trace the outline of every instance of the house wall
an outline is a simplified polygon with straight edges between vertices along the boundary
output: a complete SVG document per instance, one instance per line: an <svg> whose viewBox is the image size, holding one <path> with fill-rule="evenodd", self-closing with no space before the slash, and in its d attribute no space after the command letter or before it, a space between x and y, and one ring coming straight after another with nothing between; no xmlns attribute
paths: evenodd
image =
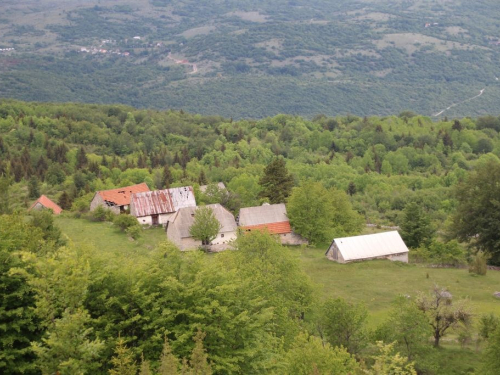
<svg viewBox="0 0 500 375"><path fill-rule="evenodd" d="M165 226L170 220L173 217L174 213L166 213L168 214L163 214L159 215L159 224L163 226ZM152 225L152 216L150 215L151 216L137 217L139 224L144 225Z"/></svg>
<svg viewBox="0 0 500 375"><path fill-rule="evenodd" d="M388 258L389 259L392 261L399 261L403 262L408 263L409 259L408 258L408 254L410 253L406 252L408 253L397 254L393 255Z"/></svg>
<svg viewBox="0 0 500 375"><path fill-rule="evenodd" d="M297 245L308 244L308 241L301 236L293 232L292 233L282 234L280 234L280 239L282 244L287 245Z"/></svg>
<svg viewBox="0 0 500 375"><path fill-rule="evenodd" d="M212 241L212 245L221 245L226 244L234 240L236 240L237 236L236 232L235 231L233 232L229 232L219 233L216 238Z"/></svg>
<svg viewBox="0 0 500 375"><path fill-rule="evenodd" d="M337 261L341 263L344 263L344 260L339 251L338 248L335 243L332 243L328 250L326 255L328 259L333 261ZM339 256L340 254L340 258Z"/></svg>
<svg viewBox="0 0 500 375"><path fill-rule="evenodd" d="M104 201L100 195L96 193L93 198L90 205L90 211L91 211L95 210L98 206L102 206L103 208L108 209L111 211L116 214L120 214L120 207L118 206L108 206ZM124 206L127 207L129 206Z"/></svg>
<svg viewBox="0 0 500 375"><path fill-rule="evenodd" d="M37 202L32 208L32 210L42 210L46 208L47 207L43 206L40 202Z"/></svg>

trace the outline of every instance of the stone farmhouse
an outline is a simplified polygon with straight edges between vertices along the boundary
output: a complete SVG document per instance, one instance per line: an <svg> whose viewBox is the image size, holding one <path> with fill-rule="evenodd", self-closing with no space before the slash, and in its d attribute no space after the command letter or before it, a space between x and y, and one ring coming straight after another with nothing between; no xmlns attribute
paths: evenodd
<svg viewBox="0 0 500 375"><path fill-rule="evenodd" d="M98 206L108 209L117 214L129 211L132 194L151 191L145 182L140 184L114 189L96 192L91 202L90 211L95 210Z"/></svg>
<svg viewBox="0 0 500 375"><path fill-rule="evenodd" d="M185 207L179 209L173 216L167 224L166 228L167 238L179 247L180 250L194 249L202 245L201 241L193 239L189 232L194 222L194 217L198 207ZM216 238L211 243L211 251L221 251L230 248L231 242L237 238L237 225L233 214L219 204L211 204L206 206L212 209L216 218L221 223L221 228Z"/></svg>
<svg viewBox="0 0 500 375"><path fill-rule="evenodd" d="M270 234L274 234L279 236L282 244L295 245L306 244L307 240L292 231L288 217L285 204L275 204L271 205L266 203L261 206L244 208L243 207L240 211L238 224L243 231L262 230L267 230Z"/></svg>
<svg viewBox="0 0 500 375"><path fill-rule="evenodd" d="M334 239L329 248L325 254L328 259L342 263L346 263L354 261L377 259L388 259L392 261L399 261L408 263L408 255L409 251L403 240L397 231L392 231L375 234L340 238Z"/></svg>
<svg viewBox="0 0 500 375"><path fill-rule="evenodd" d="M44 195L41 195L32 205L29 209L28 211L35 210L39 210L48 209L52 210L55 215L58 215L63 211L61 207Z"/></svg>
<svg viewBox="0 0 500 375"><path fill-rule="evenodd" d="M185 187L173 188L162 190L141 192L132 194L130 205L130 214L136 217L139 223L145 225L165 225L180 208L196 207L196 202L192 186Z"/></svg>

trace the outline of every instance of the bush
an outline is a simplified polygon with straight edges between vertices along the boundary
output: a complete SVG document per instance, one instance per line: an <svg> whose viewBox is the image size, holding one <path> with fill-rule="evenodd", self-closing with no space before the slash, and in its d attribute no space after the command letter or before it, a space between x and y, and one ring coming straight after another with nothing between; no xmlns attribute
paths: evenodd
<svg viewBox="0 0 500 375"><path fill-rule="evenodd" d="M109 210L108 210L101 206L98 206L95 210L90 212L89 215L89 220L92 221L97 222L101 222L106 221L106 218L107 220Z"/></svg>
<svg viewBox="0 0 500 375"><path fill-rule="evenodd" d="M122 231L126 231L129 228L133 226L137 226L139 225L137 219L133 216L126 214L122 214L118 215L114 218L113 223L119 227Z"/></svg>
<svg viewBox="0 0 500 375"><path fill-rule="evenodd" d="M469 273L472 273L478 275L486 275L487 271L487 262L489 258L489 256L485 253L481 251L480 251L471 257L471 261L469 263Z"/></svg>
<svg viewBox="0 0 500 375"><path fill-rule="evenodd" d="M440 242L434 239L429 246L423 246L411 251L410 254L411 259L415 262L437 264L435 265L451 266L455 267L466 264L465 252L458 242L454 240L446 243Z"/></svg>
<svg viewBox="0 0 500 375"><path fill-rule="evenodd" d="M128 227L126 230L126 233L135 240L136 239L137 239L140 237L142 228L141 228L139 224Z"/></svg>

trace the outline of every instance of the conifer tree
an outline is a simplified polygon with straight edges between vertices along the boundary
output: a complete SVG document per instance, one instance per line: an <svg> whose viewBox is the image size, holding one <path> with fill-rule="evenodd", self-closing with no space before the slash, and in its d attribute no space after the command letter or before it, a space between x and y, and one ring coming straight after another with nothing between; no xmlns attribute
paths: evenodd
<svg viewBox="0 0 500 375"><path fill-rule="evenodd" d="M115 356L111 360L113 368L109 370L109 375L136 375L137 371L137 366L134 360L130 349L126 347L124 338L119 338L117 344L115 351Z"/></svg>
<svg viewBox="0 0 500 375"><path fill-rule="evenodd" d="M58 202L58 205L64 210L69 210L71 207L71 203L72 205L71 199L69 195L66 191L62 191L64 192L60 195Z"/></svg>
<svg viewBox="0 0 500 375"><path fill-rule="evenodd" d="M77 152L76 157L76 169L79 170L86 167L88 163L88 159L85 151L82 145Z"/></svg>
<svg viewBox="0 0 500 375"><path fill-rule="evenodd" d="M143 355L141 355L141 365L139 373L139 375L152 375L151 368L150 370L150 365L149 361L145 360ZM172 375L175 375L175 373L172 373Z"/></svg>
<svg viewBox="0 0 500 375"><path fill-rule="evenodd" d="M39 198L40 194L38 180L35 176L32 176L29 181L28 184L28 198L33 199Z"/></svg>
<svg viewBox="0 0 500 375"><path fill-rule="evenodd" d="M289 173L286 167L285 160L282 158L276 158L264 169L264 174L259 181L259 183L263 189L260 196L269 198L270 203L274 204L279 203L285 203L292 190L294 183L293 177Z"/></svg>
<svg viewBox="0 0 500 375"><path fill-rule="evenodd" d="M199 329L198 330L193 339L195 342L195 346L191 354L190 362L191 372L194 375L212 375L212 369L210 364L208 361L208 356L204 348L203 344L203 340L206 334Z"/></svg>
<svg viewBox="0 0 500 375"><path fill-rule="evenodd" d="M177 375L179 367L179 362L177 358L173 354L167 336L165 335L163 350L161 355L160 362L160 366L158 371L158 375Z"/></svg>

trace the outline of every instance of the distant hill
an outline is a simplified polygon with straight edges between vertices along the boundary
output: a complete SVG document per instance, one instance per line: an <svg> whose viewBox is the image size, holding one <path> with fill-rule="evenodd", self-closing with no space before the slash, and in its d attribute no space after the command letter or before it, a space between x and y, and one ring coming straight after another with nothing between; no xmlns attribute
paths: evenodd
<svg viewBox="0 0 500 375"><path fill-rule="evenodd" d="M436 118L499 114L500 88L500 9L496 1L438 0L433 1L413 0L293 0L289 1L233 0L218 2L203 0L99 0L36 0L22 1L4 0L0 6L0 96L42 101L72 101L127 104L139 107L184 109L193 112L238 118L247 117L261 118L279 113L297 114L309 117L320 114L386 115L409 109Z"/></svg>

